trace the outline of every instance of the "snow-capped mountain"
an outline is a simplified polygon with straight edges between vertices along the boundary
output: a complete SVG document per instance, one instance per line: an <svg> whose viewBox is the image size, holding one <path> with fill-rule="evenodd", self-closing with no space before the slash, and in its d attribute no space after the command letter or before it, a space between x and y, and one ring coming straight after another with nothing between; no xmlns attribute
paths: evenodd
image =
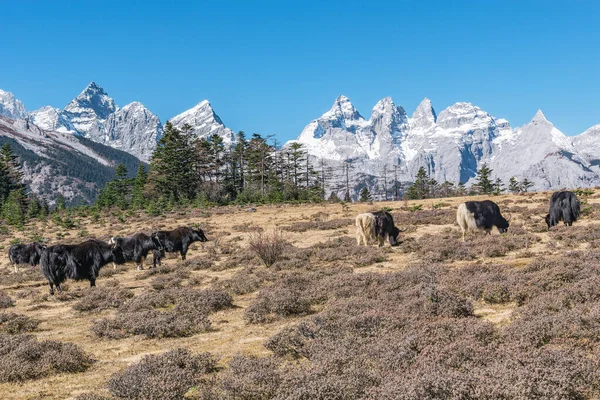
<svg viewBox="0 0 600 400"><path fill-rule="evenodd" d="M105 183L113 178L115 166L119 163L125 164L129 171L135 173L140 162L133 156L67 132L60 132L43 130L26 119L10 119L0 115L0 144L9 143L23 165L24 181L34 193L41 195L52 204L61 193L67 201L88 203L94 200L99 189L103 187Z"/></svg>
<svg viewBox="0 0 600 400"><path fill-rule="evenodd" d="M595 166L600 165L600 124L590 128L581 134L574 137L573 143L577 151L591 163Z"/></svg>
<svg viewBox="0 0 600 400"><path fill-rule="evenodd" d="M26 111L25 107L21 101L15 98L14 94L0 89L0 115L8 118L15 119L23 119L26 115Z"/></svg>
<svg viewBox="0 0 600 400"><path fill-rule="evenodd" d="M207 138L215 134L221 136L225 145L231 144L235 139L235 133L224 125L222 121L214 111L210 103L205 99L192 108L174 117L169 120L175 127L180 129L188 123L192 128L189 134L199 138Z"/></svg>
<svg viewBox="0 0 600 400"><path fill-rule="evenodd" d="M144 105L138 102L133 102L116 111L108 116L105 123L105 144L117 149L125 151L135 156L142 161L148 161L150 158L162 133L162 126L158 117L147 109Z"/></svg>
<svg viewBox="0 0 600 400"><path fill-rule="evenodd" d="M108 95L102 87L98 86L95 82L91 82L87 87L62 110L48 106L31 112L28 115L31 122L45 130L75 134L99 143L133 154L141 160L147 162L151 155L162 132L162 126L158 117L152 113L139 102L133 102L120 109Z"/></svg>
<svg viewBox="0 0 600 400"><path fill-rule="evenodd" d="M27 115L32 123L46 130L75 134L91 140L129 153L134 155L144 162L148 162L162 134L163 128L159 118L139 102L133 102L120 109L102 87L98 86L95 82L91 82L85 89L62 110L48 106L28 113ZM225 144L231 144L235 139L234 132L225 126L208 101L204 100L192 108L172 118L171 121L175 127L180 128L188 123L192 128L189 134L198 137L206 137L216 134L223 137ZM14 103L14 96L10 95L13 101L0 99L0 104L10 104ZM17 118L25 118L24 107ZM8 117L13 119L15 114L11 113Z"/></svg>
<svg viewBox="0 0 600 400"><path fill-rule="evenodd" d="M317 165L323 160L334 170L341 168L346 161L353 166L351 191L355 194L366 184L376 193L382 193L384 181L389 183L393 177L386 174L393 170L399 182L412 182L419 168L424 167L437 182L472 183L478 169L484 163L488 163L493 170L494 179L499 178L506 182L513 176L519 179L526 178L535 183L534 190L600 185L600 166L592 160L600 158L600 124L578 136L567 137L549 122L540 110L531 122L514 130L506 119L497 118L471 103L459 102L436 114L430 100L426 98L420 103L411 118L388 97L381 100L374 107L369 120L364 119L346 96L339 96L331 109L307 125L295 141L302 143ZM345 175L339 175L331 181L331 191L343 192Z"/></svg>

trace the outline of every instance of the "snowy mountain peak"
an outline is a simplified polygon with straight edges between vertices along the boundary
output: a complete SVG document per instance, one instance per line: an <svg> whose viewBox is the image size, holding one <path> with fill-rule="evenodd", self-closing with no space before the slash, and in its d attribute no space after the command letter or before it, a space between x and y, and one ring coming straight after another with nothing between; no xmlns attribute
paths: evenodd
<svg viewBox="0 0 600 400"><path fill-rule="evenodd" d="M8 118L15 119L22 119L26 117L26 111L25 107L21 101L15 98L14 94L0 89L0 114Z"/></svg>
<svg viewBox="0 0 600 400"><path fill-rule="evenodd" d="M65 107L64 111L76 114L82 112L95 114L98 118L103 120L107 118L110 114L115 112L117 108L113 99L109 97L102 87L98 86L95 82L91 82L82 92Z"/></svg>
<svg viewBox="0 0 600 400"><path fill-rule="evenodd" d="M320 118L331 119L341 119L351 121L362 120L364 119L356 109L351 102L349 98L343 95L339 95L336 99L331 109Z"/></svg>
<svg viewBox="0 0 600 400"><path fill-rule="evenodd" d="M531 121L531 123L536 122L545 122L549 123L545 115L541 109L538 109L538 110Z"/></svg>
<svg viewBox="0 0 600 400"><path fill-rule="evenodd" d="M233 143L235 135L233 131L225 126L220 117L216 114L208 100L203 100L192 108L168 120L177 128L181 128L186 124L192 125L191 135L201 138L206 138L216 134L223 138L225 144Z"/></svg>
<svg viewBox="0 0 600 400"><path fill-rule="evenodd" d="M427 130L433 127L437 120L437 116L430 100L427 97L423 99L414 112L412 117L411 126L418 130Z"/></svg>

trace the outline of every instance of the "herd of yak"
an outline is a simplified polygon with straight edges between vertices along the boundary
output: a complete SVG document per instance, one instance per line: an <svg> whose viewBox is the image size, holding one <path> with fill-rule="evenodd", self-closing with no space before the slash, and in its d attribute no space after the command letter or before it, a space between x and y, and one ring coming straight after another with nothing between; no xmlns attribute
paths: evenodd
<svg viewBox="0 0 600 400"><path fill-rule="evenodd" d="M153 251L153 266L160 265L160 259L165 256L165 252L179 252L184 261L189 247L195 241L205 242L207 239L202 230L188 227L181 227L171 231L158 231L151 234L139 233L129 237L112 237L108 243L94 239L75 245L64 245L46 246L37 242L12 246L9 250L9 260L16 268L17 264L41 265L41 269L50 286L50 294L54 294L54 286L60 293L62 284L66 279L89 280L94 287L100 268L109 263L123 264L129 261L135 262L138 269L142 269L149 251ZM460 204L457 210L457 223L462 228L463 242L468 231L485 231L488 235L494 227L501 233L507 232L510 222L503 217L497 204L489 200L483 201L470 201ZM398 237L402 231L395 226L392 215L384 210L360 214L356 217L357 243L366 245L375 244L382 246L387 238L392 246L396 246L400 243ZM575 194L568 191L555 192L551 197L549 212L545 219L549 229L561 221L570 226L580 215L580 204Z"/></svg>
<svg viewBox="0 0 600 400"><path fill-rule="evenodd" d="M457 222L462 231L462 239L465 240L465 235L470 231L484 231L489 235L494 227L502 234L508 230L510 217L506 219L502 216L499 206L491 200L483 201L468 201L459 205L457 211ZM358 214L355 221L357 229L356 237L358 245L366 245L377 244L381 247L387 238L392 246L396 246L400 243L398 239L401 230L394 226L393 216L385 211ZM575 194L569 191L560 191L552 194L550 201L549 213L544 217L549 229L562 221L570 227L577 219L580 213L580 203Z"/></svg>
<svg viewBox="0 0 600 400"><path fill-rule="evenodd" d="M41 263L41 269L50 286L50 294L54 294L54 286L60 293L62 284L66 279L83 280L90 280L90 286L95 286L95 281L98 276L100 268L109 263L122 264L133 260L137 265L138 269L142 269L148 253L152 250L154 258L153 263L155 268L166 252L179 252L184 261L190 245L195 241L206 242L207 238L202 230L188 227L181 227L171 231L158 231L148 235L144 233L137 233L129 237L112 237L108 243L95 239L91 239L79 244L73 245L60 244L53 246L46 246L36 242L29 244L11 246L9 250L9 258L12 265L27 264L34 266Z"/></svg>

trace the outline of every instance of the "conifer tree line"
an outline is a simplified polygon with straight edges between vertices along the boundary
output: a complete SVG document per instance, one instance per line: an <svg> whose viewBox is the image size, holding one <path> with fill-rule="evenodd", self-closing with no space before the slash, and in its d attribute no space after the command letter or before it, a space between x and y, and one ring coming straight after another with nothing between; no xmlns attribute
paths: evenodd
<svg viewBox="0 0 600 400"><path fill-rule="evenodd" d="M148 166L140 165L135 178L128 178L128 170L122 165L117 166L114 179L101 190L96 205L102 208L117 207L123 209L146 210L153 215L176 206L217 204L339 201L335 191L326 199L327 170L322 161L319 170L313 166L302 144L295 142L285 149L280 149L267 138L256 133L248 137L244 132L240 131L231 145L226 145L222 137L216 134L206 138L198 138L191 135L192 127L185 124L180 130L167 122L162 136L152 156ZM515 193L526 192L533 184L526 179L519 181L512 177L507 187L500 179L493 179L493 171L485 164L478 170L476 184L467 189L463 183L456 184L447 181L440 183L430 177L423 166L418 170L414 182L403 192L397 179L390 180L391 189L384 178L383 199L398 199L400 195L410 199L417 199L482 194L499 194L508 191ZM348 180L350 166L347 162L344 167L346 182L344 201L352 201ZM359 195L358 201L370 201L374 198L368 188L364 187Z"/></svg>
<svg viewBox="0 0 600 400"><path fill-rule="evenodd" d="M515 194L526 193L534 184L526 178L520 181L515 177L511 177L508 183L508 188L500 178L493 178L493 171L485 162L477 172L475 184L468 188L460 181L457 186L454 183L446 181L440 184L434 179L430 177L424 167L420 167L416 175L415 181L407 190L406 195L408 199L418 199L486 194L487 195L497 195L508 192Z"/></svg>
<svg viewBox="0 0 600 400"><path fill-rule="evenodd" d="M23 176L22 167L17 156L13 152L9 144L7 143L0 147L0 206L1 216L5 223L15 226L21 226L30 218L47 216L49 212L48 204L43 200L32 194L27 192L26 186L23 182Z"/></svg>
<svg viewBox="0 0 600 400"><path fill-rule="evenodd" d="M124 209L145 209L152 214L181 205L196 205L242 203L258 203L323 201L325 194L321 176L314 168L302 144L294 143L286 150L278 150L275 144L268 143L270 139L255 133L249 137L243 132L238 133L232 145L228 146L217 133L207 138L198 138L191 135L192 127L185 124L180 130L168 122L147 167L140 165L135 178L127 178L128 172L122 164L116 168L115 177L99 194L97 202L98 207L118 207Z"/></svg>

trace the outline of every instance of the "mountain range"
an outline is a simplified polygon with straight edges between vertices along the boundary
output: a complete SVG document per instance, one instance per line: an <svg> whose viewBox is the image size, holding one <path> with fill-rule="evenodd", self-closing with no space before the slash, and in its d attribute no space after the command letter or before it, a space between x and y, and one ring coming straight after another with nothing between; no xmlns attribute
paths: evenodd
<svg viewBox="0 0 600 400"><path fill-rule="evenodd" d="M294 142L302 143L317 163L330 165L336 173L330 189L340 193L345 191L345 176L339 172L348 160L352 168L353 184L350 189L354 196L366 185L374 193L383 193L384 182L391 189L390 182L394 179L403 182L413 182L420 167L424 167L430 176L438 181L462 182L468 185L473 184L478 168L485 163L493 170L492 179L500 178L505 184L513 176L520 180L526 178L534 184L533 189L539 190L595 186L600 185L600 124L576 136L566 136L551 123L539 109L530 122L520 127L512 128L506 119L495 117L478 107L466 102L459 102L436 114L430 99L425 98L410 116L388 96L374 106L369 119L364 118L346 96L340 96L335 100L331 109L309 123Z"/></svg>
<svg viewBox="0 0 600 400"><path fill-rule="evenodd" d="M429 99L425 98L410 116L388 96L374 106L368 119L362 116L347 97L339 96L329 111L309 122L296 139L285 144L283 150L295 142L303 144L315 166L331 172L326 179L326 191L344 194L346 181L346 164L351 193L355 197L362 187L366 186L381 197L385 186L390 192L393 180L405 183L412 182L421 166L437 181L472 184L479 167L486 162L493 171L493 179L499 178L506 183L512 177L531 180L536 190L595 186L600 185L600 124L576 136L566 136L547 119L542 111L538 111L529 123L514 129L506 119L495 117L471 103L459 102L437 113ZM138 101L119 107L103 88L92 82L62 109L47 106L31 111L11 93L0 90L0 142L10 141L24 161L26 178L32 190L51 197L59 192L71 200L91 201L118 161L125 162L133 169L138 162L148 162L162 134L163 126L159 118ZM227 145L235 141L235 133L225 126L208 101L204 100L192 108L168 120L176 127L191 125L190 135L202 138L218 133ZM74 172L84 166L100 173L88 175ZM76 158L78 165L71 165Z"/></svg>
<svg viewBox="0 0 600 400"><path fill-rule="evenodd" d="M0 144L8 142L23 163L25 180L32 190L53 203L59 194L72 203L93 201L101 187L114 176L114 167L119 163L125 163L130 174L135 173L140 162L148 162L162 134L163 127L159 118L138 101L119 107L103 88L92 82L62 109L48 106L28 112L23 103L11 93L0 90ZM189 110L170 119L176 128L187 124L192 125L191 136L204 137L216 134L223 136L225 144L234 141L234 133L226 127L213 110L209 102L205 100Z"/></svg>

